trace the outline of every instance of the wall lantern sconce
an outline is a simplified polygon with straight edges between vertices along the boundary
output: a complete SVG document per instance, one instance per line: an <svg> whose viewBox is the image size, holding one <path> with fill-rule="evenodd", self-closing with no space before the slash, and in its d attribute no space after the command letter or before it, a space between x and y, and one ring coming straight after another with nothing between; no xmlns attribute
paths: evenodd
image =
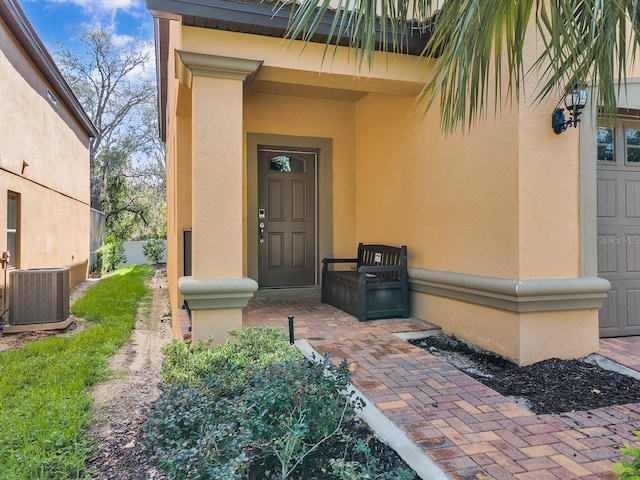
<svg viewBox="0 0 640 480"><path fill-rule="evenodd" d="M555 133L559 134L565 131L570 126L576 128L580 121L579 117L586 105L588 96L586 90L578 88L578 84L564 99L565 106L569 113L569 119L565 120L564 109L560 108L555 109L552 116L552 126Z"/></svg>

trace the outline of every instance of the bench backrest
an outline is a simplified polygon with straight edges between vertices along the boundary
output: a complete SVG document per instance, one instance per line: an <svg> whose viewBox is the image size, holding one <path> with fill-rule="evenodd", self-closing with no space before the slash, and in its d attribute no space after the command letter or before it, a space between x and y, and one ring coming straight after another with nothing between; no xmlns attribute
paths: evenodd
<svg viewBox="0 0 640 480"><path fill-rule="evenodd" d="M405 273L407 266L407 246L395 247L386 245L370 244L366 244L360 243L358 247L357 266L402 266ZM398 269L398 271L382 272L375 274L382 277L391 278L399 280L404 272Z"/></svg>

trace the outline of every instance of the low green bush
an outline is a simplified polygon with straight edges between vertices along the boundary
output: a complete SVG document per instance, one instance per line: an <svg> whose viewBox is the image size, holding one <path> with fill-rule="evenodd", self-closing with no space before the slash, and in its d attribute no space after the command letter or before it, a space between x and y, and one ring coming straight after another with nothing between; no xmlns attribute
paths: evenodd
<svg viewBox="0 0 640 480"><path fill-rule="evenodd" d="M276 456L281 469L280 478L286 478L308 453L316 449L325 439L338 432L344 414L351 402L340 393L347 385L349 374L346 364L337 368L330 364L311 363L303 359L278 362L256 367L245 363L241 366L228 364L211 376L194 383L176 381L166 387L159 401L155 404L144 426L146 450L156 465L172 479L242 478L250 462L261 455ZM237 378L246 378L245 382L238 382Z"/></svg>
<svg viewBox="0 0 640 480"><path fill-rule="evenodd" d="M164 254L165 250L165 240L160 238L155 238L147 241L143 246L143 254L148 261L153 264L158 264L162 258Z"/></svg>
<svg viewBox="0 0 640 480"><path fill-rule="evenodd" d="M174 340L163 349L164 359L161 369L164 384L176 383L196 384L204 379L213 377L224 367L228 365L238 366L238 381L242 381L250 374L251 370L272 363L288 360L298 360L304 358L297 348L289 343L288 338L279 327L260 326L230 331L233 340L229 340L215 348L210 348L211 340L190 343Z"/></svg>
<svg viewBox="0 0 640 480"><path fill-rule="evenodd" d="M339 433L341 424L345 416L353 414L353 407L357 405L341 394L347 387L351 375L345 361L338 368L329 362L312 363L305 360L267 364L263 369L256 371L243 395L243 401L247 406L248 414L245 418L245 428L252 440L252 446L278 459L280 478L287 478L303 460L329 438Z"/></svg>
<svg viewBox="0 0 640 480"><path fill-rule="evenodd" d="M308 429L305 433L305 438L312 443L317 443L336 429L340 420L340 412L344 409L345 399L340 392L346 389L350 375L347 365L343 363L337 368L330 363L314 363L303 360L295 362L290 361L268 364L254 375L245 394L246 401L252 413L248 419L254 437L259 439L270 449L269 443L286 435L290 424L287 420L291 414L304 414Z"/></svg>
<svg viewBox="0 0 640 480"><path fill-rule="evenodd" d="M240 402L231 402L228 398L239 398L235 396L222 397L216 383L220 382L224 384L233 383L233 371L225 370L215 379L208 379L193 387L181 382L165 388L160 401L153 404L152 412L145 423L145 449L158 468L173 480L200 479L230 479L242 478L248 459L244 452L249 441L239 422L246 413L244 404Z"/></svg>
<svg viewBox="0 0 640 480"><path fill-rule="evenodd" d="M108 235L105 241L96 251L96 270L102 275L116 269L118 265L125 263L127 259L123 242L119 241L112 235Z"/></svg>
<svg viewBox="0 0 640 480"><path fill-rule="evenodd" d="M623 456L628 457L615 464L614 463L613 472L622 480L640 480L640 445L632 446L626 441L620 451ZM640 431L634 431L634 434L640 442Z"/></svg>
<svg viewBox="0 0 640 480"><path fill-rule="evenodd" d="M346 361L336 367L329 361L309 362L288 341L281 329L272 327L256 327L233 332L235 339L213 349L208 348L210 342L198 342L190 345L174 342L164 349L165 359L162 369L164 388L159 399L153 406L144 427L144 447L151 460L171 479L203 479L290 478L311 454L318 453L329 439L345 439L344 455L333 463L333 474L326 469L326 474L343 479L352 472L361 472L355 478L377 480L396 478L414 479L413 471L400 469L391 473L381 472L370 451L367 459L365 446L356 452L364 463L347 454L352 439L342 434L342 422L353 417L355 409L364 406L363 400L347 393L350 375Z"/></svg>

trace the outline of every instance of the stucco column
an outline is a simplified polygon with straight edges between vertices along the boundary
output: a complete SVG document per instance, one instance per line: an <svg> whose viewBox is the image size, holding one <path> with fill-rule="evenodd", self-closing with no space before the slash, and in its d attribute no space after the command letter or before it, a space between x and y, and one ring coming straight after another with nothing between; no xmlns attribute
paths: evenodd
<svg viewBox="0 0 640 480"><path fill-rule="evenodd" d="M214 343L222 343L230 330L242 328L242 309L258 287L255 281L242 276L243 264L242 207L243 203L242 174L242 128L243 88L246 81L250 81L260 65L260 61L223 57L183 51L177 51L184 68L178 73L185 84L191 86L192 104L192 199L192 276L179 279L179 288L191 308L192 336L195 341L214 337Z"/></svg>

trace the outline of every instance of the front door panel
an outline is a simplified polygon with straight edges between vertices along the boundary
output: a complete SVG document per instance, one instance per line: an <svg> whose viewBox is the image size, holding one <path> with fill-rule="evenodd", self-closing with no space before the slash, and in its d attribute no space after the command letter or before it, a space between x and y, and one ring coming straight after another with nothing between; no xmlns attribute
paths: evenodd
<svg viewBox="0 0 640 480"><path fill-rule="evenodd" d="M316 172L317 154L313 152L303 152L285 149L260 148L258 152L258 210L253 223L259 231L258 240L259 282L260 288L311 286L316 285Z"/></svg>

